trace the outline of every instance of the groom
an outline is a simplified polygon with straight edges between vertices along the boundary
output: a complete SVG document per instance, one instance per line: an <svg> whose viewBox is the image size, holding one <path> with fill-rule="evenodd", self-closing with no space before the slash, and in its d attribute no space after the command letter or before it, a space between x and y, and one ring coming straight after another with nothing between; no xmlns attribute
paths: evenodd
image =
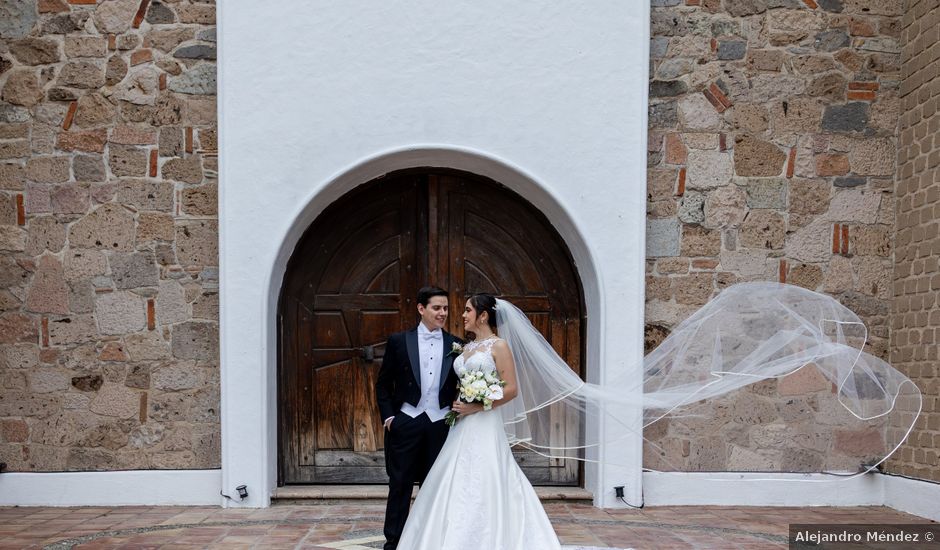
<svg viewBox="0 0 940 550"><path fill-rule="evenodd" d="M461 341L443 330L448 314L448 292L436 287L423 287L417 293L417 308L420 318L418 326L410 330L393 334L388 339L383 360L376 383L376 397L385 428L385 448L386 470L389 477L389 491L384 529L386 539L385 550L395 550L408 516L414 481L422 483L442 447L449 430L443 419L457 395L457 377L451 366L456 355L452 351L454 343Z"/></svg>

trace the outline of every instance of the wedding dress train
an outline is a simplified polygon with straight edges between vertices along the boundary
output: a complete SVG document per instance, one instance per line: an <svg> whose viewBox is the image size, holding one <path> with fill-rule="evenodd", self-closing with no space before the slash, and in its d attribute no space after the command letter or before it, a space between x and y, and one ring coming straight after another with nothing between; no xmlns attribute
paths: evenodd
<svg viewBox="0 0 940 550"><path fill-rule="evenodd" d="M398 546L400 550L520 550L529 549L552 550L560 548L559 541L533 488L513 458L500 412L494 409L462 417L451 430L443 447L420 490L412 507ZM489 340L456 359L453 367L459 371L464 363L469 367L492 372L496 367L490 348L495 340Z"/></svg>

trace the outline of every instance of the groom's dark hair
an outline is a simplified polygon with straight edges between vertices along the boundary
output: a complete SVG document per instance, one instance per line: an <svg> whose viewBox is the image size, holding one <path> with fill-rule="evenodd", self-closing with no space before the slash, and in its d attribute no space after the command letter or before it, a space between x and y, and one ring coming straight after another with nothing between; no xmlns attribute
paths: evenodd
<svg viewBox="0 0 940 550"><path fill-rule="evenodd" d="M426 307L433 296L441 296L448 297L448 292L445 290L435 286L427 286L420 289L417 294L417 303Z"/></svg>

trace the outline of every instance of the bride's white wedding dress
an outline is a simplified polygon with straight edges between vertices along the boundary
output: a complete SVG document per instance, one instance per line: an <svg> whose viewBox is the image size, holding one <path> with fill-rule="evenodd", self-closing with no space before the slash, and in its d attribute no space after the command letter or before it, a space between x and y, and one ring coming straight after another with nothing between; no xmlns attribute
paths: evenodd
<svg viewBox="0 0 940 550"><path fill-rule="evenodd" d="M450 431L445 443L420 490L412 507L398 546L399 550L489 550L560 549L560 543L533 488L513 458L500 413L494 409L462 417ZM459 371L464 364L471 368L492 372L497 368L491 351L495 338L481 342L468 344L464 353L454 361L454 369Z"/></svg>

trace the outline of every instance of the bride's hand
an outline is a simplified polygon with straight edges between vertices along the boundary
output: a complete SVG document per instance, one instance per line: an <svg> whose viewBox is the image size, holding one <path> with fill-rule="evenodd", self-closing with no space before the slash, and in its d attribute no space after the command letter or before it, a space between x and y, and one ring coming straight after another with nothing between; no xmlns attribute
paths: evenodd
<svg viewBox="0 0 940 550"><path fill-rule="evenodd" d="M467 416L482 411L484 407L479 403L466 403L456 399L451 406L451 410L457 413L461 416Z"/></svg>

